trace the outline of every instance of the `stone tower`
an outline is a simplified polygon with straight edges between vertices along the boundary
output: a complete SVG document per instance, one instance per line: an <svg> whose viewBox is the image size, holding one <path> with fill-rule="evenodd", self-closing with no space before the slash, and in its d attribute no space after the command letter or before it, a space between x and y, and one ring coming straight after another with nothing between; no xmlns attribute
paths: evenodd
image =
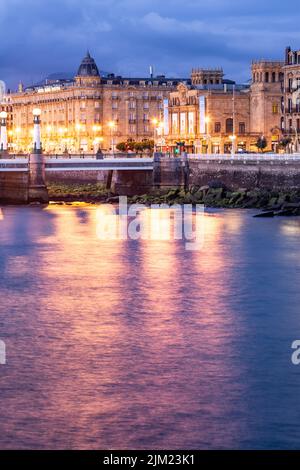
<svg viewBox="0 0 300 470"><path fill-rule="evenodd" d="M283 96L283 62L279 61L270 61L262 60L252 63L252 80L250 96L250 132L262 134L267 138L269 146L275 150L281 135Z"/></svg>
<svg viewBox="0 0 300 470"><path fill-rule="evenodd" d="M193 85L221 85L222 83L224 74L222 69L204 69L201 68L197 69L193 69L191 75L192 86Z"/></svg>

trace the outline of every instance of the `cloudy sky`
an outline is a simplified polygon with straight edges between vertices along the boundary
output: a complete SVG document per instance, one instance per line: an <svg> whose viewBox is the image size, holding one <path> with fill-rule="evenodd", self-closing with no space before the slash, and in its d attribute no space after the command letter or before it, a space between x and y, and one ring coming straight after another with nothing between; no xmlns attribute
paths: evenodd
<svg viewBox="0 0 300 470"><path fill-rule="evenodd" d="M88 47L95 58L100 69L128 76L148 76L150 63L154 65L156 73L177 76L188 76L192 67L200 66L223 67L227 77L242 81L249 79L249 64L252 59L268 58L282 59L285 46L290 45L296 49L300 48L300 37L298 0L219 0L0 0L0 79L5 80L13 89L21 79L26 85L35 82L54 72L75 72Z"/></svg>

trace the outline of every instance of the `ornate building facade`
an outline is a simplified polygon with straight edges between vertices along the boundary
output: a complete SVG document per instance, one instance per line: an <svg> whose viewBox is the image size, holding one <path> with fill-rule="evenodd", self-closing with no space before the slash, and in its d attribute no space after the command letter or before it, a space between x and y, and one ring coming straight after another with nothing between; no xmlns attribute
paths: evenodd
<svg viewBox="0 0 300 470"><path fill-rule="evenodd" d="M252 78L246 84L238 85L233 81L224 79L223 69L193 69L190 78L172 79L162 76L143 78L126 78L112 74L101 75L93 58L88 53L82 62L74 79L60 80L48 80L38 85L26 88L20 85L17 93L6 94L1 102L2 110L7 111L9 150L13 152L29 152L32 144L32 110L37 107L41 109L43 151L51 153L78 152L92 153L100 149L114 151L117 143L128 140L156 140L156 148L166 151L171 151L184 145L189 152L202 153L229 153L233 150L238 151L256 152L258 139L264 137L267 142L266 151L277 151L283 137L290 137L290 150L300 150L300 51L292 51L290 47L286 49L285 61L257 61L252 63ZM163 128L157 125L163 121Z"/></svg>
<svg viewBox="0 0 300 470"><path fill-rule="evenodd" d="M163 102L182 80L176 79L169 79L164 76L145 78L125 78L112 74L102 77L94 60L88 53L82 62L76 75L73 80L60 80L48 81L44 84L24 89L20 86L18 92L10 95L13 112L13 127L11 131L14 135L13 150L26 152L30 150L32 143L32 110L37 107L41 109L42 136L44 152L55 153L66 151L73 153L80 151L88 153L95 152L100 147L104 150L114 150L116 143L129 139L140 140L153 138L156 130L152 121L158 122L162 118Z"/></svg>
<svg viewBox="0 0 300 470"><path fill-rule="evenodd" d="M293 150L300 150L299 140L300 134L300 50L292 51L290 47L286 47L286 51L284 68L284 86L283 107L284 113L282 119L282 127L285 133L285 135L291 139Z"/></svg>
<svg viewBox="0 0 300 470"><path fill-rule="evenodd" d="M187 151L193 153L230 153L233 148L235 152L257 151L256 142L262 136L267 140L267 150L276 151L281 135L282 72L283 63L263 61L252 63L252 82L244 85L237 85L232 81L224 79L224 75L221 69L208 70L204 69L193 70L191 78L191 84L179 84L176 91L170 93L168 102L165 106L165 134L166 144L170 150L179 145L184 145Z"/></svg>

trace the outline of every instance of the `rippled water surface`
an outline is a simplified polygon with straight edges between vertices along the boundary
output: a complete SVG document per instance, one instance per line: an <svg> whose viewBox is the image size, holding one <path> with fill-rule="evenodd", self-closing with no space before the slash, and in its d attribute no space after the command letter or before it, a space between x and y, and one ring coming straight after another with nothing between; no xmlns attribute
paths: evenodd
<svg viewBox="0 0 300 470"><path fill-rule="evenodd" d="M0 366L0 448L53 448L115 449L159 448L300 448L300 367L291 365L291 342L300 337L300 219L253 219L251 211L220 211L207 213L204 219L205 241L202 251L186 251L184 241L103 241L96 237L96 206L50 206L46 209L35 207L3 207L0 217L0 338L6 342L8 364Z"/></svg>

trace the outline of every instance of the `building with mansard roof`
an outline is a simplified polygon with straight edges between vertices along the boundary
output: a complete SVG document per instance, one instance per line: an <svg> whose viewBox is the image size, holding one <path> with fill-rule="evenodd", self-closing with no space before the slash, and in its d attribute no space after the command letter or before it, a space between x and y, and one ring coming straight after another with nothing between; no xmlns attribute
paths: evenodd
<svg viewBox="0 0 300 470"><path fill-rule="evenodd" d="M32 137L32 110L37 107L41 109L42 139L44 151L50 153L68 151L73 153L80 151L88 153L94 152L100 147L105 150L110 150L119 142L129 139L140 140L153 138L154 132L152 119L161 120L163 111L163 100L168 98L170 92L176 89L179 82L189 82L189 80L166 78L165 76L133 78L129 78L108 74L101 76L97 64L88 51L82 61L74 78L70 79L49 79L35 86L24 88L21 84L17 93L11 93L10 98L13 109L13 135L10 142L11 150L26 152L30 150Z"/></svg>
<svg viewBox="0 0 300 470"><path fill-rule="evenodd" d="M277 151L282 137L291 137L291 149L300 148L297 144L300 134L300 52L287 47L285 61L260 60L252 63L252 78L248 83L239 85L225 78L222 69L194 68L190 78L177 79L158 76L127 78L113 74L101 73L95 61L88 52L80 64L76 76L64 79L54 76L34 86L25 88L20 84L18 92L7 95L2 106L9 111L9 143L11 151L30 151L32 134L32 110L37 107L41 108L43 151L58 153L66 150L71 153L82 151L86 153L96 152L100 146L104 150L114 150L117 142L129 140L156 139L157 148L164 151L176 149L178 142L184 145L189 152L206 153L230 153L233 145L236 151L257 152L257 140L262 136L267 139L267 151ZM154 123L164 122L163 130Z"/></svg>

